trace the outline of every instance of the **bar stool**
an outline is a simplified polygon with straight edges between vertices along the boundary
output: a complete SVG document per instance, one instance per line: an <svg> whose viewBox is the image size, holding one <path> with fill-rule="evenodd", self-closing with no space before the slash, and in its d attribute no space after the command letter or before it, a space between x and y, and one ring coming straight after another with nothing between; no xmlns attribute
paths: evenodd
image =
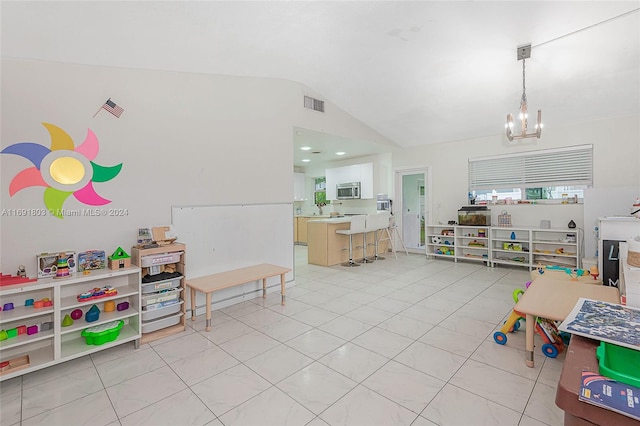
<svg viewBox="0 0 640 426"><path fill-rule="evenodd" d="M383 211L376 214L376 224L374 232L375 242L375 253L374 258L377 260L383 260L386 258L379 255L379 246L380 236L377 234L389 228L389 226L391 215L388 211Z"/></svg>
<svg viewBox="0 0 640 426"><path fill-rule="evenodd" d="M379 224L378 213L371 213L366 215L365 226L365 230L363 234L363 258L359 263L370 263L374 262L377 257L377 248L374 252L374 256L370 257L367 257L367 250L369 245L373 245L377 247L377 239L376 234ZM372 232L374 233L374 243L367 243L367 234Z"/></svg>
<svg viewBox="0 0 640 426"><path fill-rule="evenodd" d="M344 266L352 267L357 266L361 266L353 260L353 235L363 233L365 232L366 220L366 215L357 215L352 217L351 216L350 229L345 229L335 230L336 234L349 235L349 261L340 265Z"/></svg>

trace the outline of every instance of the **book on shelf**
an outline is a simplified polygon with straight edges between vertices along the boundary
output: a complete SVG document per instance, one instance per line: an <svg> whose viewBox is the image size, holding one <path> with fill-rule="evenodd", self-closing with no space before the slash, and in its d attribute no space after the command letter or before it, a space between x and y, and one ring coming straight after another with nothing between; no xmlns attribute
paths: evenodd
<svg viewBox="0 0 640 426"><path fill-rule="evenodd" d="M625 384L590 371L582 371L581 384L579 395L579 400L603 408L608 409L632 418L636 420L640 420L640 388Z"/></svg>
<svg viewBox="0 0 640 426"><path fill-rule="evenodd" d="M562 331L633 349L640 350L640 309L617 304L583 298L580 298L571 312L558 328Z"/></svg>

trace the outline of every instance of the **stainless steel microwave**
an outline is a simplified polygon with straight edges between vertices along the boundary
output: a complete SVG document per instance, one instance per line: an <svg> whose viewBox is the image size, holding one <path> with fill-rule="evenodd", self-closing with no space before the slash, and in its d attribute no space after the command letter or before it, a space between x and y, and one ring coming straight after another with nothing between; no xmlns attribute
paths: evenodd
<svg viewBox="0 0 640 426"><path fill-rule="evenodd" d="M360 188L360 182L352 182L350 183L336 184L336 195L338 200L355 199L361 199Z"/></svg>

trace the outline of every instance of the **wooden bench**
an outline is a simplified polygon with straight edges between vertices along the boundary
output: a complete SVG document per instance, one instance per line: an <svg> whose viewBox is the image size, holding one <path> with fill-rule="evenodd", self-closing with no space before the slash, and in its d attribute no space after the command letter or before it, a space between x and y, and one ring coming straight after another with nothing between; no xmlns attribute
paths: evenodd
<svg viewBox="0 0 640 426"><path fill-rule="evenodd" d="M266 298L266 286L268 278L280 275L281 279L281 304L285 305L285 274L291 271L291 269L270 264L258 264L260 265L251 266L223 272L197 278L187 280L186 285L190 288L192 321L195 321L196 313L196 290L206 294L206 331L211 331L211 297L213 292L219 290L255 281L262 280L263 292L263 298Z"/></svg>

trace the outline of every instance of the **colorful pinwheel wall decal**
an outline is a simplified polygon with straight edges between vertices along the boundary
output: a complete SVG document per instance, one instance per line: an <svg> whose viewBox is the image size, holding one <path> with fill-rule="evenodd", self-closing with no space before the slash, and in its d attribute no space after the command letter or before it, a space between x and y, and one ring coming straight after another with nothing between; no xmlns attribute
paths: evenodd
<svg viewBox="0 0 640 426"><path fill-rule="evenodd" d="M62 129L52 124L42 123L51 136L51 144L50 148L31 142L24 142L11 145L2 150L0 154L12 154L21 156L29 160L35 166L22 170L12 180L9 187L9 193L11 197L19 191L28 187L41 186L46 188L44 192L44 202L46 207L52 215L63 219L63 203L71 194L84 205L97 206L105 205L111 202L97 194L93 186L93 182L106 182L116 177L122 169L122 163L114 166L102 166L93 162L99 151L99 144L96 135L89 129L83 143L76 147L71 137Z"/></svg>

